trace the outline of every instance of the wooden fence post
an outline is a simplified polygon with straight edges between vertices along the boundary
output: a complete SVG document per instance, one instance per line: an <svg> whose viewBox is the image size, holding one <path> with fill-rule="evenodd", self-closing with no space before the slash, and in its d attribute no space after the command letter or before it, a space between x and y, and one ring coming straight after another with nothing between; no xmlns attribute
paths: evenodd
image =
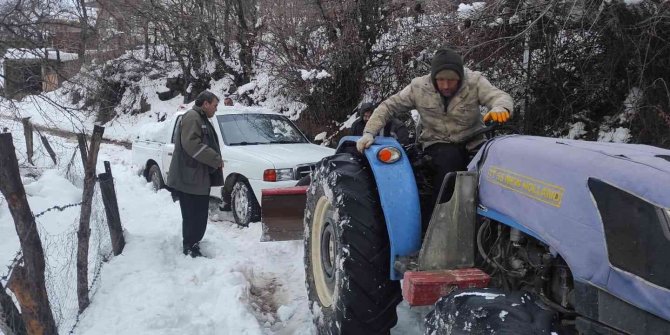
<svg viewBox="0 0 670 335"><path fill-rule="evenodd" d="M115 256L121 254L125 245L125 241L122 228L113 178L109 161L105 161L104 164L106 172L98 175L99 183L103 202L105 209L113 250Z"/></svg>
<svg viewBox="0 0 670 335"><path fill-rule="evenodd" d="M87 160L87 150L88 150L86 141L85 134L81 133L77 134L78 146L79 146L80 154L82 161L82 165L84 169L86 168Z"/></svg>
<svg viewBox="0 0 670 335"><path fill-rule="evenodd" d="M57 166L57 159L56 155L48 140L45 136L41 135L40 136L41 140L46 149L50 156L55 166L56 164Z"/></svg>
<svg viewBox="0 0 670 335"><path fill-rule="evenodd" d="M26 150L28 161L31 165L34 165L33 160L33 128L31 123L30 122L30 117L26 117L21 119L23 126L25 139L26 141Z"/></svg>
<svg viewBox="0 0 670 335"><path fill-rule="evenodd" d="M77 233L78 239L77 262L77 290L79 313L82 313L89 304L88 289L88 255L90 235L90 219L92 203L92 198L94 193L96 178L96 169L98 152L104 131L104 127L96 125L93 132L90 143L90 147L88 151L88 155L85 166L85 174L79 228Z"/></svg>
<svg viewBox="0 0 670 335"><path fill-rule="evenodd" d="M50 306L45 284L45 262L44 253L34 217L30 209L21 180L15 149L13 145L11 133L0 134L0 181L0 190L7 201L20 242L24 262L23 266L15 266L7 286L13 291L21 307L21 314L29 334L57 334L57 329Z"/></svg>

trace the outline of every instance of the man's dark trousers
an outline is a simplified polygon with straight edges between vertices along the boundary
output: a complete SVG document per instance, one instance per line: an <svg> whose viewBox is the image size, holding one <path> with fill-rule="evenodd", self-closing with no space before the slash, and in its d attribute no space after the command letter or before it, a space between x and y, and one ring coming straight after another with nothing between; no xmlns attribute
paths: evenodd
<svg viewBox="0 0 670 335"><path fill-rule="evenodd" d="M432 205L428 214L432 214L433 209L438 200L439 192L443 182L444 178L448 173L453 172L466 170L467 166L467 151L463 144L438 143L430 146L424 150L425 154L431 156L432 168L434 172L433 177L433 192ZM445 187L440 203L447 201L450 199L455 187L455 179L451 179Z"/></svg>
<svg viewBox="0 0 670 335"><path fill-rule="evenodd" d="M178 192L180 206L182 217L182 224L183 244L184 250L188 249L200 241L203 237L205 233L208 219L209 199L209 195L196 195L182 192Z"/></svg>

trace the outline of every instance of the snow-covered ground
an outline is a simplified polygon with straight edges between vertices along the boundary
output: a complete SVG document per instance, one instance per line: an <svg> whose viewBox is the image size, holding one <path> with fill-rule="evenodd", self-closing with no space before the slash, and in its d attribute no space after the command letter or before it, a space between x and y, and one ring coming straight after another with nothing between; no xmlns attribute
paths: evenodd
<svg viewBox="0 0 670 335"><path fill-rule="evenodd" d="M256 222L246 229L235 226L229 212L220 212L213 203L202 249L207 258L192 259L181 254L181 218L178 203L174 203L167 191L153 192L149 184L132 170L130 150L118 146L102 144L97 170L102 171L103 161L111 161L121 218L127 243L123 254L104 262L92 292L91 304L81 316L73 334L315 334L304 283L303 252L302 241L260 242L261 224ZM79 206L59 212L50 212L38 219L51 270L50 278L59 282L49 294L53 304L59 304L60 334L66 334L73 327L77 296L63 292L74 287L74 272L58 271L62 268L72 270L72 251L67 251L67 245L75 246ZM65 177L65 167L76 150L76 144L70 140L49 136L61 162L54 168L40 145L36 143L35 177L24 179L31 208L35 214L55 204L75 203L81 200L81 183L74 178L74 184ZM12 219L4 200L0 198L0 265L9 264L19 246ZM410 310L404 303L398 307L400 321L392 334L419 334L423 332L422 317L426 309ZM20 125L13 123L10 127L20 162L25 162L25 146ZM98 250L99 254L109 254L109 245L104 240ZM103 228L100 235L103 240L106 233ZM103 213L99 207L94 213Z"/></svg>
<svg viewBox="0 0 670 335"><path fill-rule="evenodd" d="M76 109L76 105L70 104L68 95L62 95L63 90L52 91L41 96L29 96L11 106L7 101L0 97L0 108L3 109L0 118L21 118L30 117L30 121L35 125L59 129L76 133L83 132L90 133L96 121L95 114L88 115L80 111L72 110L64 113L60 106ZM179 111L193 104L183 104L183 97L179 96L163 102L153 95L149 102L152 106L152 111L134 116L123 114L105 124L105 132L103 136L106 139L129 142L135 139L137 135L147 130L162 126L165 122L159 122L158 119L169 118Z"/></svg>

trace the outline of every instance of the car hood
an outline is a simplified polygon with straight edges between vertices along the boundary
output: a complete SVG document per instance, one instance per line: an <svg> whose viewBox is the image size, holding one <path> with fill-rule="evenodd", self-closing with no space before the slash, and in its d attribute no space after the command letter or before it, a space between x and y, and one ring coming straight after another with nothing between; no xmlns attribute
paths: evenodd
<svg viewBox="0 0 670 335"><path fill-rule="evenodd" d="M251 156L264 159L269 161L277 168L292 168L299 164L312 163L318 162L323 158L334 154L335 150L330 148L308 143L297 143L293 144L271 144L257 145L235 146L230 147L236 150L243 151Z"/></svg>

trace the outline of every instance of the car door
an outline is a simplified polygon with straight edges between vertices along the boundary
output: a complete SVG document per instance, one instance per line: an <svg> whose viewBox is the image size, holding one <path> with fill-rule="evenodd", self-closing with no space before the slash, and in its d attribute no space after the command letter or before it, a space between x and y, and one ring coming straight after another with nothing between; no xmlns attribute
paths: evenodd
<svg viewBox="0 0 670 335"><path fill-rule="evenodd" d="M175 146L175 140L177 133L178 128L182 119L183 115L179 115L176 119L170 136L168 140L165 144L163 149L161 153L162 166L164 171L164 180L167 180L167 175L168 175L171 162Z"/></svg>
<svg viewBox="0 0 670 335"><path fill-rule="evenodd" d="M226 146L223 139L219 122L216 115L208 120L213 127L217 136L220 149L220 153L224 164L223 170L224 182L230 173L230 169L227 165L229 162L229 156L226 151ZM214 197L222 198L222 187L212 187L210 191L210 195Z"/></svg>

